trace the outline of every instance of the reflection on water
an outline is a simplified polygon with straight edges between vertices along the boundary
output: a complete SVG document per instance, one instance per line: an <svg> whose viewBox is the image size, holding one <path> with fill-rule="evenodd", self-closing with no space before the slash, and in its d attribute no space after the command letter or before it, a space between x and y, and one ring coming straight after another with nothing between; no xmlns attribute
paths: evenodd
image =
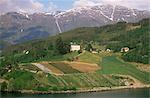
<svg viewBox="0 0 150 98"><path fill-rule="evenodd" d="M87 93L71 94L42 94L44 95L40 94L33 94L35 95L28 94L12 93L1 93L1 97L0 98L150 98L149 91L150 89L146 88L148 89L132 89L120 90L114 91L98 92Z"/></svg>

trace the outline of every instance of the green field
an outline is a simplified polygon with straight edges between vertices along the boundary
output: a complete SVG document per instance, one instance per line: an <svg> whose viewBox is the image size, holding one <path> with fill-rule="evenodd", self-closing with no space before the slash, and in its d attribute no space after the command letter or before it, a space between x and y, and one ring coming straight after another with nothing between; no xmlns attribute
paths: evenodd
<svg viewBox="0 0 150 98"><path fill-rule="evenodd" d="M149 78L150 79L149 75L150 73L141 71L135 67L135 66L125 62L119 59L115 56L106 56L108 57L104 57L102 60L101 64L99 64L103 67L102 68L99 72L102 74L119 74L130 75L139 80L143 82L144 83L150 83L150 82Z"/></svg>
<svg viewBox="0 0 150 98"><path fill-rule="evenodd" d="M79 59L82 61L90 63L94 63L94 62L98 64L103 68L97 72L101 74L118 74L129 75L139 80L144 83L150 83L150 77L149 75L150 73L146 72L144 72L136 68L135 65L133 65L129 63L125 62L117 57L117 56L118 55L114 54L113 55L111 56L108 56L112 54L110 53L106 53L94 54L87 52L83 53L83 54L79 56ZM113 56L114 55L116 55L116 56Z"/></svg>
<svg viewBox="0 0 150 98"><path fill-rule="evenodd" d="M63 62L57 62L55 63L50 63L50 64L60 70L64 73L67 74L75 73L79 73L81 72L77 70L72 68L71 66Z"/></svg>
<svg viewBox="0 0 150 98"><path fill-rule="evenodd" d="M17 70L17 71L12 72L5 75L10 82L8 86L8 90L20 90L24 89L29 90L45 90L43 91L51 90L55 90L72 89L88 88L99 87L108 87L119 86L123 86L126 85L122 82L120 82L122 78L114 78L113 76L109 75L102 75L98 73L90 73L92 74L85 73L73 74L57 76L49 74L48 75L43 73L38 74L34 74L26 71L21 71Z"/></svg>
<svg viewBox="0 0 150 98"><path fill-rule="evenodd" d="M18 70L14 70L16 71L13 71L4 75L4 78L8 80L9 80L9 82L8 86L9 90L18 90L25 89L29 90L33 88L34 87L36 87L41 84L36 80L34 79L35 75L35 74L25 71Z"/></svg>
<svg viewBox="0 0 150 98"><path fill-rule="evenodd" d="M83 88L87 88L91 87L89 88L96 87L106 87L117 86L126 85L123 83L121 83L119 79L113 78L111 77L113 76L107 75L102 75L98 73L93 73L87 74L89 73L85 73L81 74L73 74L60 76L65 82L66 80L67 86L73 86Z"/></svg>
<svg viewBox="0 0 150 98"><path fill-rule="evenodd" d="M82 53L79 57L79 60L85 62L90 63L94 63L99 64L99 63L101 59L101 57L99 55L90 53L91 52L84 51L86 52Z"/></svg>

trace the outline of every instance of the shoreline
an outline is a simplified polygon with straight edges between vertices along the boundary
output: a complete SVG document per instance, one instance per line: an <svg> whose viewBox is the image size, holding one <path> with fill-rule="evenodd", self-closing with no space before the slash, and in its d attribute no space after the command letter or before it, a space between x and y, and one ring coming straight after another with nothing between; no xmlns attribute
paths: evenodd
<svg viewBox="0 0 150 98"><path fill-rule="evenodd" d="M135 86L127 86L113 87L109 88L111 87L97 87L90 89L81 89L73 91L74 90L62 91L40 91L26 90L11 91L3 91L8 93L12 93L16 92L14 93L28 94L69 94L80 93L95 92L111 91L119 90L130 89L147 88L150 88L150 83L149 85Z"/></svg>

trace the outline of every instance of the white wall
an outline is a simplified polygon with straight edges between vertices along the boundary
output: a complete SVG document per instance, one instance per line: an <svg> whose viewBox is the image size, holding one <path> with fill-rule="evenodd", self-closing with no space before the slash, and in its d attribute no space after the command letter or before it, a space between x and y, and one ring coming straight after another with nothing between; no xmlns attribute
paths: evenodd
<svg viewBox="0 0 150 98"><path fill-rule="evenodd" d="M71 47L70 51L79 51L81 49L80 46L81 45L71 45Z"/></svg>

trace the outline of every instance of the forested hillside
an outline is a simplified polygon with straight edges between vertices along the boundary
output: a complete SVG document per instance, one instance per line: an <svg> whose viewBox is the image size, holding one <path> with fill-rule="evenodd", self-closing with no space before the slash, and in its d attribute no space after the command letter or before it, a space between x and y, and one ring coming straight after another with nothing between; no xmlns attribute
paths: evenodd
<svg viewBox="0 0 150 98"><path fill-rule="evenodd" d="M62 38L60 42L62 41L62 42L65 47L69 47L71 41L77 44L80 44L83 49L89 44L93 45L93 43L97 43L97 46L101 46L106 48L104 49L110 49L114 52L120 52L121 48L125 47L129 47L130 51L126 53L122 53L122 58L127 61L144 63L148 64L148 56L149 36L150 32L149 23L150 19L145 19L137 23L132 23L120 22L116 24L108 25L101 27L80 28L66 32L60 34L56 36L49 37L45 39L41 40L36 40L12 46L10 46L4 49L1 54L2 54L1 61L2 61L1 65L4 65L16 63L31 62L45 60L50 60L56 58L61 58L63 54L60 54L57 50L57 45L56 40L58 40L58 38ZM25 53L28 52L28 54ZM70 51L66 52L67 53Z"/></svg>

